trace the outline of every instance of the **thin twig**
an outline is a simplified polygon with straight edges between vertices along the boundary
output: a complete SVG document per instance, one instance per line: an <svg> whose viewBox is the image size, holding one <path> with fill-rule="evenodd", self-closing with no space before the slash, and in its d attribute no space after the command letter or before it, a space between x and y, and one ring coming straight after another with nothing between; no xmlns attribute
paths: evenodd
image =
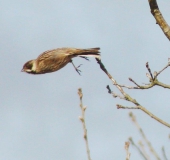
<svg viewBox="0 0 170 160"><path fill-rule="evenodd" d="M106 73L109 78L109 80L110 78L114 86L115 85L121 93L125 96L126 96L126 94L123 90L122 87L119 86L116 81L107 70L103 64L100 59L96 58L97 63L99 64L101 69Z"/></svg>
<svg viewBox="0 0 170 160"><path fill-rule="evenodd" d="M157 73L154 77L155 78L157 78L159 74L163 72L164 70L170 66L170 65L169 61L168 63L163 69L158 72Z"/></svg>
<svg viewBox="0 0 170 160"><path fill-rule="evenodd" d="M141 156L146 160L149 160L147 158L143 153L140 148L136 145L131 137L130 136L129 140L133 146L137 149Z"/></svg>
<svg viewBox="0 0 170 160"><path fill-rule="evenodd" d="M160 158L156 152L151 144L144 133L142 129L138 123L136 119L136 118L132 112L130 112L129 115L131 118L131 119L134 123L141 135L144 140L148 146L151 152L155 157L157 160L160 160Z"/></svg>
<svg viewBox="0 0 170 160"><path fill-rule="evenodd" d="M80 103L81 113L82 113L81 117L78 118L81 120L83 127L84 133L84 137L86 145L86 149L88 158L88 160L91 160L90 151L88 141L87 132L85 120L85 113L86 107L83 106L82 98L83 96L82 90L80 87L78 90L78 94L80 99Z"/></svg>
<svg viewBox="0 0 170 160"><path fill-rule="evenodd" d="M117 104L116 107L117 105L117 109L139 109L141 108L135 107L130 107L124 106Z"/></svg>
<svg viewBox="0 0 170 160"><path fill-rule="evenodd" d="M121 87L129 89L142 89L139 87L129 86L125 85L118 85Z"/></svg>
<svg viewBox="0 0 170 160"><path fill-rule="evenodd" d="M162 147L162 151L164 159L167 160L168 160L167 156L166 155L164 147Z"/></svg>
<svg viewBox="0 0 170 160"><path fill-rule="evenodd" d="M149 65L148 61L146 64L146 68L147 68L152 79L153 80L154 80L151 70L149 66Z"/></svg>
<svg viewBox="0 0 170 160"><path fill-rule="evenodd" d="M147 160L151 160L150 159L147 153L146 152L143 144L142 141L139 141L139 144L141 149L143 153L147 159Z"/></svg>
<svg viewBox="0 0 170 160"><path fill-rule="evenodd" d="M130 154L129 150L130 142L125 142L125 146L126 154L126 160L130 160Z"/></svg>
<svg viewBox="0 0 170 160"><path fill-rule="evenodd" d="M114 98L120 97L118 98L123 99L125 100L125 97L121 96L117 94L112 91L111 90L109 85L107 85L106 87L108 90L108 92L110 95L111 93Z"/></svg>
<svg viewBox="0 0 170 160"><path fill-rule="evenodd" d="M134 83L134 84L140 88L141 88L139 84L138 84L131 78L129 78L130 81Z"/></svg>

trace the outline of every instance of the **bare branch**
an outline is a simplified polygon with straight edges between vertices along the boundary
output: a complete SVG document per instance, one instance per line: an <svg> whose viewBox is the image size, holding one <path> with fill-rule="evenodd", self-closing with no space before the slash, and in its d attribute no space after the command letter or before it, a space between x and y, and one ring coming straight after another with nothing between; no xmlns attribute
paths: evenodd
<svg viewBox="0 0 170 160"><path fill-rule="evenodd" d="M167 85L158 81L156 81L155 85L161 86L161 87L165 88L170 89L170 85Z"/></svg>
<svg viewBox="0 0 170 160"><path fill-rule="evenodd" d="M84 133L84 137L86 145L86 149L88 158L88 160L91 160L90 153L89 144L88 143L87 132L85 120L85 113L86 107L83 106L82 98L83 96L82 89L80 88L78 89L78 93L80 100L80 106L82 114L81 117L78 118L81 120L83 127Z"/></svg>
<svg viewBox="0 0 170 160"><path fill-rule="evenodd" d="M134 116L132 112L130 112L129 115L131 118L131 119L134 123L141 135L148 146L151 152L155 157L157 160L160 160L160 158L156 152L151 144L144 133L142 129L138 123L135 116Z"/></svg>
<svg viewBox="0 0 170 160"><path fill-rule="evenodd" d="M124 106L117 104L116 107L117 105L117 109L139 109L141 108L135 107L130 107Z"/></svg>
<svg viewBox="0 0 170 160"><path fill-rule="evenodd" d="M112 91L111 90L109 85L107 85L106 87L108 90L108 92L110 95L111 93L114 98L120 97L118 98L123 99L125 100L125 97L121 96L117 94Z"/></svg>
<svg viewBox="0 0 170 160"><path fill-rule="evenodd" d="M101 59L100 61L97 57L96 60L98 64L99 64L101 69L105 72L109 79L111 79L111 80L114 86L115 85L121 93L125 96L126 96L126 94L123 90L122 87L119 86L116 81L107 70L101 61Z"/></svg>
<svg viewBox="0 0 170 160"><path fill-rule="evenodd" d="M146 160L149 160L147 158L143 153L140 148L136 145L131 137L130 136L129 140L133 146L137 149L141 156Z"/></svg>
<svg viewBox="0 0 170 160"><path fill-rule="evenodd" d="M139 89L140 87L140 85L139 85L131 78L128 79L135 84L137 86L138 86Z"/></svg>
<svg viewBox="0 0 170 160"><path fill-rule="evenodd" d="M158 78L156 77L161 73L167 68L170 66L170 62L168 62L168 64L162 69L158 72L157 73L154 77L154 78Z"/></svg>
<svg viewBox="0 0 170 160"><path fill-rule="evenodd" d="M149 84L144 86L138 85L138 88L137 87L135 88L136 87L133 88L129 87L128 89L142 89L142 90L151 88L155 86L159 86L165 88L170 89L170 85L168 85L158 81L157 79L153 79L155 80L153 81ZM127 87L126 86L126 88L127 88Z"/></svg>
<svg viewBox="0 0 170 160"><path fill-rule="evenodd" d="M146 64L146 68L147 68L152 79L153 80L154 80L151 70L149 66L149 65L148 61Z"/></svg>
<svg viewBox="0 0 170 160"><path fill-rule="evenodd" d="M120 85L118 86L123 87L129 89L140 89L140 87L136 87L124 85Z"/></svg>
<svg viewBox="0 0 170 160"><path fill-rule="evenodd" d="M155 19L156 19L156 23L159 25L163 32L170 41L170 28L169 26L163 17L160 11L156 0L148 0L150 6L151 12Z"/></svg>
<svg viewBox="0 0 170 160"><path fill-rule="evenodd" d="M150 158L147 153L146 154L145 148L142 142L143 141L139 141L139 145L143 153L147 159L147 160L151 159Z"/></svg>
<svg viewBox="0 0 170 160"><path fill-rule="evenodd" d="M166 122L165 122L159 118L154 115L149 111L138 103L136 100L131 97L126 93L125 93L123 89L116 81L107 70L101 61L102 60L100 60L96 58L97 63L99 64L101 69L105 72L108 77L117 88L119 90L126 100L131 102L136 105L136 107L140 109L147 114L152 118L153 118L164 125L170 128L170 124L169 124ZM110 86L109 88L110 90L108 91L111 91Z"/></svg>
<svg viewBox="0 0 170 160"><path fill-rule="evenodd" d="M119 95L115 93L112 93L113 97L115 98L120 97L118 98L126 100L124 97Z"/></svg>
<svg viewBox="0 0 170 160"><path fill-rule="evenodd" d="M109 85L107 85L106 88L108 89L108 93L112 94L112 92Z"/></svg>
<svg viewBox="0 0 170 160"><path fill-rule="evenodd" d="M130 142L125 142L125 146L126 154L126 160L130 160L130 155L129 150Z"/></svg>
<svg viewBox="0 0 170 160"><path fill-rule="evenodd" d="M164 159L167 160L168 160L167 156L166 155L164 147L162 147L162 151Z"/></svg>
<svg viewBox="0 0 170 160"><path fill-rule="evenodd" d="M159 74L160 74L166 69L170 66L170 60L168 60L168 64L162 69L158 72L155 71L154 74L154 76L152 75L151 70L147 61L146 66L146 67L148 70L150 72L145 75L149 78L150 83L149 84L145 84L145 86L140 85L137 83L131 78L129 78L130 81L134 83L137 87L122 85L120 85L118 86L130 89L147 89L151 88L155 86L159 86L165 88L170 89L170 85L165 84L159 81L158 80L157 78Z"/></svg>

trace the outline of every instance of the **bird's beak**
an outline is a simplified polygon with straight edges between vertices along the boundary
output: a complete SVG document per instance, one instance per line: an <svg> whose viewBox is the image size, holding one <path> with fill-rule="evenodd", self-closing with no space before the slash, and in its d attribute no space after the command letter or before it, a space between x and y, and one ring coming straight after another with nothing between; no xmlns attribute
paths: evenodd
<svg viewBox="0 0 170 160"><path fill-rule="evenodd" d="M21 72L25 72L23 68L21 71Z"/></svg>

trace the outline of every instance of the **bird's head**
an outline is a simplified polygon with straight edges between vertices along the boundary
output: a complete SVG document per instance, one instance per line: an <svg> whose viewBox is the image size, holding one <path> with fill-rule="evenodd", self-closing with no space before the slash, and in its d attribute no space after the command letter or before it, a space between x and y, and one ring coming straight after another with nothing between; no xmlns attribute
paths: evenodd
<svg viewBox="0 0 170 160"><path fill-rule="evenodd" d="M21 71L22 72L24 72L32 74L36 74L35 67L35 60L31 60L27 62L26 62L23 67Z"/></svg>

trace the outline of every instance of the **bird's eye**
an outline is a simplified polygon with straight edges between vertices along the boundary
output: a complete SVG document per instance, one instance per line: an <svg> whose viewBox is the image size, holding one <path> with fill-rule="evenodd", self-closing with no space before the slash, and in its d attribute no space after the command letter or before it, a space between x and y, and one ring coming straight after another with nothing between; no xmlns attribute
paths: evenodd
<svg viewBox="0 0 170 160"><path fill-rule="evenodd" d="M31 64L29 64L28 63L27 68L31 70L33 65Z"/></svg>

